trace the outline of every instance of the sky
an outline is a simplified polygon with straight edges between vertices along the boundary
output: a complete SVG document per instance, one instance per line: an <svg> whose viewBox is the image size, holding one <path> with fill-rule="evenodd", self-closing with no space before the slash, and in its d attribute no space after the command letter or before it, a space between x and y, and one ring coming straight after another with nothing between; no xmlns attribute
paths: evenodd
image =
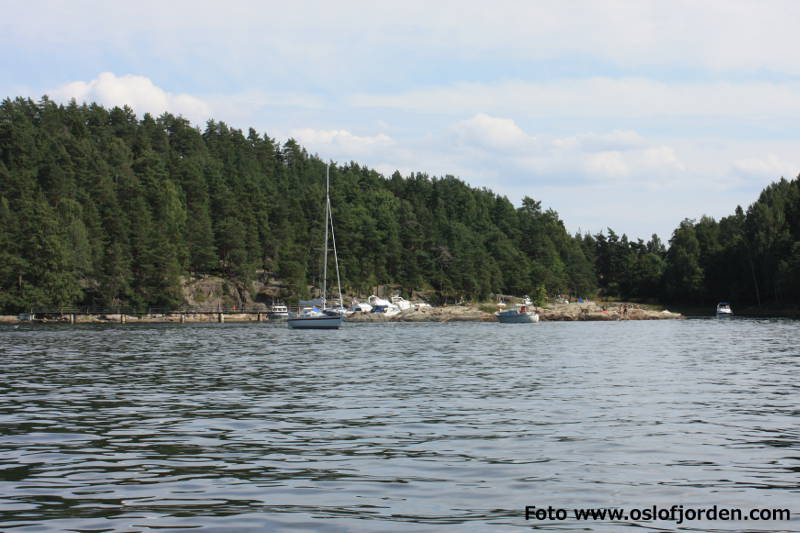
<svg viewBox="0 0 800 533"><path fill-rule="evenodd" d="M655 232L665 241L684 218L728 216L739 205L746 209L765 186L781 177L794 178L800 173L800 32L800 2L775 0L756 1L486 1L459 0L385 2L142 0L136 2L0 0L0 97L87 101L110 106L130 105L138 114L168 112L184 116L202 129L209 118L246 131L250 127L281 142L293 137L310 152L338 163L358 162L384 174L422 172L435 176L453 175L475 187L486 187L517 204L527 195L558 212L570 233L612 230L646 240Z"/></svg>

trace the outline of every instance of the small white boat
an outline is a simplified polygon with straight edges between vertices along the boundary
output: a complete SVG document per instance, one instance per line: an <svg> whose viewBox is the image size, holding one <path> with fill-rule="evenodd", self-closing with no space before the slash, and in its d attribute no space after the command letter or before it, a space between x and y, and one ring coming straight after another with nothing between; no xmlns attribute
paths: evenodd
<svg viewBox="0 0 800 533"><path fill-rule="evenodd" d="M401 309L394 304L390 303L387 305L375 305L372 309L371 313L376 313L383 314L387 316L394 316L401 313Z"/></svg>
<svg viewBox="0 0 800 533"><path fill-rule="evenodd" d="M275 304L271 306L270 311L268 315L269 321L280 321L285 320L289 318L289 314L288 307L282 304Z"/></svg>
<svg viewBox="0 0 800 533"><path fill-rule="evenodd" d="M411 302L407 301L402 296L396 295L391 297L391 303L398 307L402 311L407 310L411 308Z"/></svg>
<svg viewBox="0 0 800 533"><path fill-rule="evenodd" d="M495 312L495 315L499 323L512 323L516 324L525 323L534 323L539 322L539 315L533 310L529 310L527 306L523 304L513 309Z"/></svg>
<svg viewBox="0 0 800 533"><path fill-rule="evenodd" d="M394 316L400 313L401 309L396 304L372 294L369 298L369 302L372 307L371 313L377 313L384 314L387 316Z"/></svg>
<svg viewBox="0 0 800 533"><path fill-rule="evenodd" d="M354 313L368 313L372 311L373 306L368 303L364 302L360 302L353 298L350 311Z"/></svg>
<svg viewBox="0 0 800 533"><path fill-rule="evenodd" d="M381 298L376 295L372 294L368 299L369 304L373 306L373 307L378 306L384 306L391 305L389 304L392 303L385 299Z"/></svg>
<svg viewBox="0 0 800 533"><path fill-rule="evenodd" d="M733 313L729 303L725 302L721 302L717 304L716 311L716 317L729 317L733 316Z"/></svg>

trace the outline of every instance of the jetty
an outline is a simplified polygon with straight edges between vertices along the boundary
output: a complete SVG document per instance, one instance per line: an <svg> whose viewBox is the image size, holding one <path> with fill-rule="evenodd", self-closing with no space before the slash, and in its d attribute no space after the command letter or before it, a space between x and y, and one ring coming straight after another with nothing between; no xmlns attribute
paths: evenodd
<svg viewBox="0 0 800 533"><path fill-rule="evenodd" d="M98 323L165 323L174 322L178 323L195 322L265 322L269 320L269 310L261 305L252 307L179 308L175 309L153 308L142 310L119 308L36 308L18 315L0 315L0 323L60 323L75 324Z"/></svg>

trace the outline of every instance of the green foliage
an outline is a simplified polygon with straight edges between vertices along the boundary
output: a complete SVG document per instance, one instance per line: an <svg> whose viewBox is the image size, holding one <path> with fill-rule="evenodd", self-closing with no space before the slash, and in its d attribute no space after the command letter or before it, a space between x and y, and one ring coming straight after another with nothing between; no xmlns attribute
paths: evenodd
<svg viewBox="0 0 800 533"><path fill-rule="evenodd" d="M203 131L170 114L138 118L128 107L107 109L97 105L58 105L45 97L37 103L29 99L4 100L0 106L0 311L15 312L30 308L79 305L155 307L180 305L182 280L198 275L216 274L246 282L262 275L283 279L293 296L309 296L309 287L319 286L325 163L290 139L283 145L251 129L246 133L210 120ZM435 291L440 301L481 300L493 294L533 294L538 301L558 293L591 298L599 287L607 297L684 301L795 302L800 298L800 198L799 180L781 180L766 188L753 205L717 222L709 217L681 222L666 248L656 235L647 243L614 232L569 236L557 214L527 196L516 209L507 198L470 186L452 176L438 178L419 173L386 179L373 170L352 163L331 168L333 215L345 289L365 294L384 284L399 286L405 295L417 290Z"/></svg>
<svg viewBox="0 0 800 533"><path fill-rule="evenodd" d="M667 256L668 266L665 273L665 292L670 301L696 301L702 296L704 276L700 261L700 245L696 235L695 227L692 221L687 219L683 221L673 234Z"/></svg>
<svg viewBox="0 0 800 533"><path fill-rule="evenodd" d="M170 115L136 117L128 107L107 109L95 104L58 106L45 97L38 104L28 99L4 100L0 110L0 309L13 312L34 306L79 305L156 307L180 305L182 278L211 273L248 282L261 272L282 279L294 296L309 296L309 286L318 285L325 164L290 139L283 146L251 129L247 134L211 120L202 132L183 118ZM578 239L569 236L555 212L541 210L541 203L527 197L519 209L490 191L474 189L454 177L434 178L418 173L405 178L396 173L388 181L374 171L353 163L331 168L333 213L343 278L350 291L368 293L381 284L399 285L405 294L418 289L437 291L442 301L483 299L494 293L529 293L542 284L556 292L591 293L595 277Z"/></svg>
<svg viewBox="0 0 800 533"><path fill-rule="evenodd" d="M532 301L535 306L540 307L545 307L547 300L547 292L545 287L542 283L536 287L533 296Z"/></svg>
<svg viewBox="0 0 800 533"><path fill-rule="evenodd" d="M668 251L655 234L649 243L629 242L625 236L619 237L609 228L608 234L586 235L579 241L587 257L592 258L600 287L606 296L620 298L646 298L659 297L664 301L694 304L708 304L725 300L745 304L792 304L800 300L800 189L800 180L782 179L766 188L746 212L737 206L734 214L718 221L704 216L698 221L686 219L674 230Z"/></svg>

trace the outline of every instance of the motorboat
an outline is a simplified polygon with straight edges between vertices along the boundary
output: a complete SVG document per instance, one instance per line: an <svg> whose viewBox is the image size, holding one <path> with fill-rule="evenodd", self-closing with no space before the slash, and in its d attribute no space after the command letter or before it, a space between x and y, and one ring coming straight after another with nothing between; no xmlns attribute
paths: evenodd
<svg viewBox="0 0 800 533"><path fill-rule="evenodd" d="M391 302L385 299L381 298L376 295L372 294L368 299L369 304L373 306L373 307L378 306L387 306L391 304Z"/></svg>
<svg viewBox="0 0 800 533"><path fill-rule="evenodd" d="M512 324L531 323L539 322L539 316L537 312L529 309L528 305L523 304L511 309L496 312L495 315L500 323Z"/></svg>
<svg viewBox="0 0 800 533"><path fill-rule="evenodd" d="M353 299L350 311L354 313L368 313L372 311L373 306L368 303L364 302L360 302L355 299Z"/></svg>
<svg viewBox="0 0 800 533"><path fill-rule="evenodd" d="M287 306L282 304L273 304L270 309L268 316L270 321L281 321L289 319L289 311Z"/></svg>
<svg viewBox="0 0 800 533"><path fill-rule="evenodd" d="M391 297L391 303L398 307L402 311L410 309L412 305L409 301L405 300L402 296L396 295Z"/></svg>
<svg viewBox="0 0 800 533"><path fill-rule="evenodd" d="M716 311L716 317L729 317L733 316L733 313L729 303L725 302L721 302L717 304Z"/></svg>
<svg viewBox="0 0 800 533"><path fill-rule="evenodd" d="M400 313L401 309L396 304L372 294L369 298L369 302L372 307L371 313L376 313L383 314L387 316L394 316Z"/></svg>
<svg viewBox="0 0 800 533"><path fill-rule="evenodd" d="M383 314L387 316L394 316L401 313L400 308L393 304L387 305L377 305L373 307L371 313Z"/></svg>

